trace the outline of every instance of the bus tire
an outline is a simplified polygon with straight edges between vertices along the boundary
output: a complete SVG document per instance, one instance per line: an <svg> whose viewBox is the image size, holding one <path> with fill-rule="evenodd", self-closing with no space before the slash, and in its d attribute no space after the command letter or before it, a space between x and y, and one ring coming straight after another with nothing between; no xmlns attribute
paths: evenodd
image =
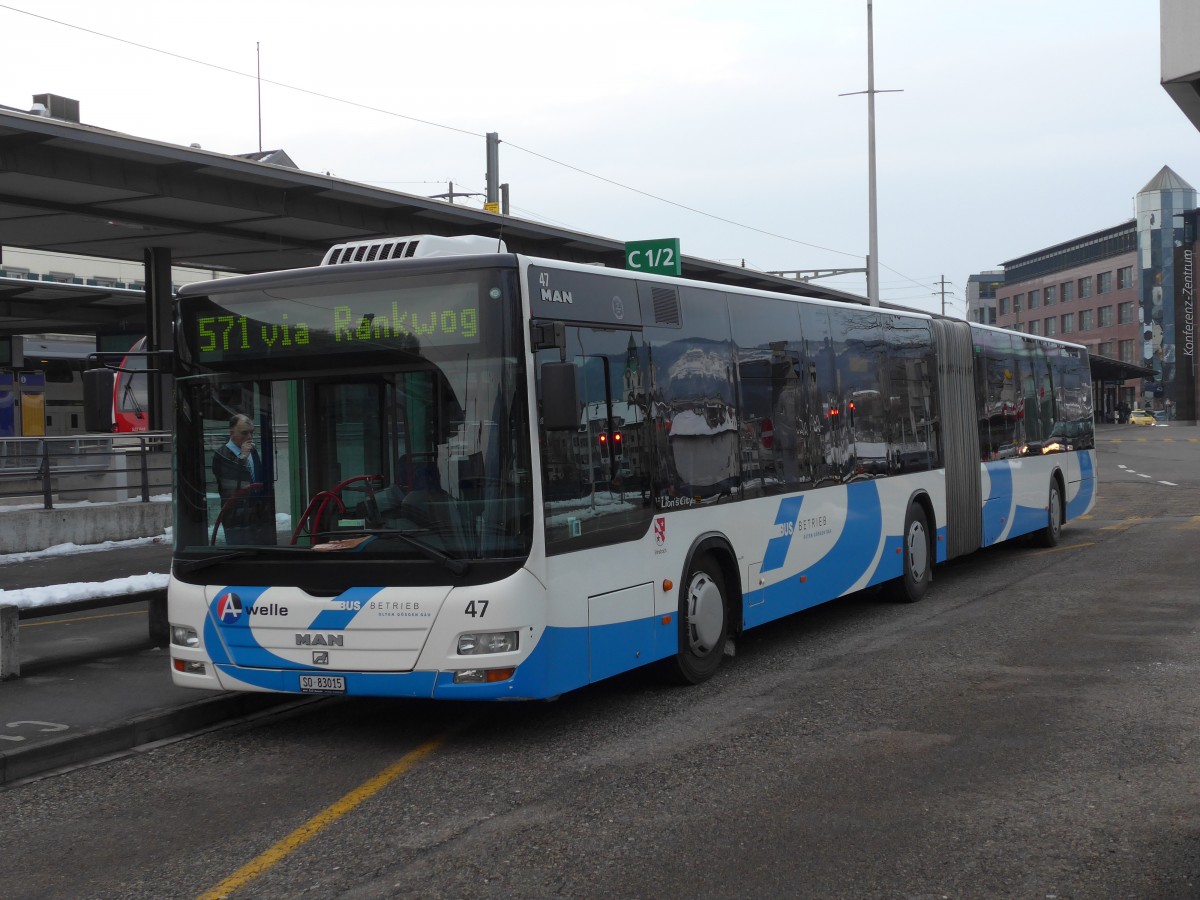
<svg viewBox="0 0 1200 900"><path fill-rule="evenodd" d="M681 585L679 605L679 647L674 657L667 660L666 674L673 683L684 685L699 684L712 676L722 661L727 637L728 619L725 584L716 561L706 554L700 554L693 561Z"/></svg>
<svg viewBox="0 0 1200 900"><path fill-rule="evenodd" d="M911 603L921 600L928 591L932 578L932 557L928 521L924 508L918 503L911 503L907 512L902 540L903 573L895 592L895 599L900 602Z"/></svg>
<svg viewBox="0 0 1200 900"><path fill-rule="evenodd" d="M1061 492L1057 478L1052 477L1049 488L1047 508L1047 525L1035 535L1036 543L1042 547L1051 548L1059 545L1063 523L1063 509Z"/></svg>

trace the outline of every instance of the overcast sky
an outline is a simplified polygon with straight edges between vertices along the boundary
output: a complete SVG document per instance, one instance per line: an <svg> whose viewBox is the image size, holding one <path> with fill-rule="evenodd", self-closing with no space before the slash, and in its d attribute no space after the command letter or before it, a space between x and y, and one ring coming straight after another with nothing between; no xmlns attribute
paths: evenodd
<svg viewBox="0 0 1200 900"><path fill-rule="evenodd" d="M33 93L54 93L80 100L82 122L142 137L232 154L260 149L257 61L260 57L262 149L284 148L301 168L418 195L485 190L485 132L500 134L500 180L510 184L513 215L622 240L678 236L684 253L769 270L863 266L868 243L866 98L839 94L866 89L866 0L544 2L540 0L330 3L211 0L196 4L111 0L0 0L0 104L27 110ZM874 0L875 88L903 90L875 98L882 298L931 311L941 304L935 283L945 276L952 314L961 315L967 276L1034 250L1131 219L1134 195L1165 165L1200 187L1200 136L1160 87L1158 0L1003 0ZM823 280L823 284L865 294L864 275Z"/></svg>

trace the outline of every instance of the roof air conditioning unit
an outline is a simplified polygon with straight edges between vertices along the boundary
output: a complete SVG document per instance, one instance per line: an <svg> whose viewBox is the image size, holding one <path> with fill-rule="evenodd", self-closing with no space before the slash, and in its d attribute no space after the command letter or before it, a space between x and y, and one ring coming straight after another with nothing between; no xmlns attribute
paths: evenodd
<svg viewBox="0 0 1200 900"><path fill-rule="evenodd" d="M46 93L33 96L34 106L40 105L46 109L48 113L36 113L40 115L47 115L52 118L75 123L80 123L80 101L52 94Z"/></svg>
<svg viewBox="0 0 1200 900"><path fill-rule="evenodd" d="M328 250L321 262L323 266L388 260L507 253L507 248L503 241L495 238L476 235L448 237L433 235L418 235L347 242L335 245Z"/></svg>

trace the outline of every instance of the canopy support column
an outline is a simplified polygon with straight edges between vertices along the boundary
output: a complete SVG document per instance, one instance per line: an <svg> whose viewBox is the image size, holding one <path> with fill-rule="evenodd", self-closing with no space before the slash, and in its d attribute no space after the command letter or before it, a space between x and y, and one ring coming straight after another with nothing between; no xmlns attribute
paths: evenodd
<svg viewBox="0 0 1200 900"><path fill-rule="evenodd" d="M170 248L161 247L144 248L145 290L147 333L147 351L173 351L172 314L173 308L172 279L172 260ZM148 380L149 398L150 430L170 430L173 426L173 380L163 359L151 357L154 361L147 367L152 371Z"/></svg>

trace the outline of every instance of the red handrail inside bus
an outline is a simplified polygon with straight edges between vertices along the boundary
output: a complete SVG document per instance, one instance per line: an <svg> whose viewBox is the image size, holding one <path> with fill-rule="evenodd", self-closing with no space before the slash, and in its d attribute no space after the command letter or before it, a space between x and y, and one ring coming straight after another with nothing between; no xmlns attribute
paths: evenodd
<svg viewBox="0 0 1200 900"><path fill-rule="evenodd" d="M338 511L344 514L347 510L341 498L342 491L349 486L361 481L365 482L369 500L374 502L374 487L382 487L384 479L382 475L357 475L344 480L330 489L319 491L309 501L291 537L290 544L295 545L303 534L308 533L313 543L317 543L318 531L323 515L331 503L336 505Z"/></svg>

